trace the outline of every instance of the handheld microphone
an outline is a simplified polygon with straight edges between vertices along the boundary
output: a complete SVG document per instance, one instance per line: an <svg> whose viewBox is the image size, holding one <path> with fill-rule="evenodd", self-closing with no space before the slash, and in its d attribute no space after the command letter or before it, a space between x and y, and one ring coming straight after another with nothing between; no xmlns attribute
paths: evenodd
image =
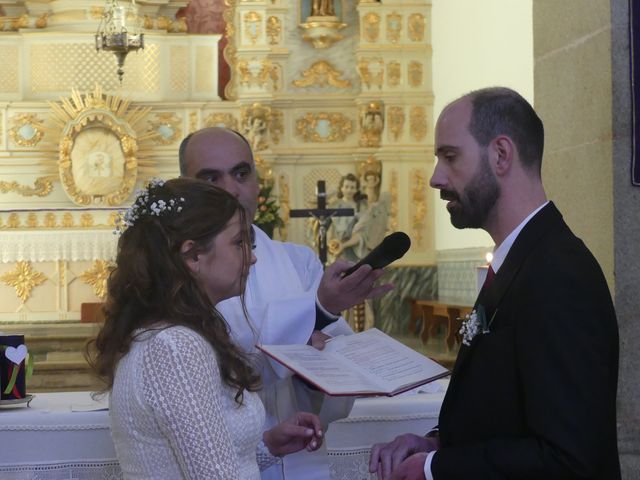
<svg viewBox="0 0 640 480"><path fill-rule="evenodd" d="M384 240L367 255L356 264L343 273L343 277L351 274L361 266L365 264L369 265L374 269L379 269L402 257L406 253L410 247L411 241L408 235L403 232L395 232L382 239Z"/></svg>

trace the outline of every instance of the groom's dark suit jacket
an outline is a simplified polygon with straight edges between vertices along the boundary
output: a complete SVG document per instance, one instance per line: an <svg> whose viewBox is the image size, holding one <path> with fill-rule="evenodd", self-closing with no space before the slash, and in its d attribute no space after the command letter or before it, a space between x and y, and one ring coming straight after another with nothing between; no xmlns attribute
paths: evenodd
<svg viewBox="0 0 640 480"><path fill-rule="evenodd" d="M489 288L479 294L477 305L484 305L487 321L493 317L489 333L477 335L468 346L461 347L441 410L439 422L441 448L433 457L431 467L435 480L464 479L591 479L616 480L620 478L616 431L616 398L618 367L618 334L616 316L604 276L597 262L581 240L574 236L551 202L535 215L521 231Z"/></svg>

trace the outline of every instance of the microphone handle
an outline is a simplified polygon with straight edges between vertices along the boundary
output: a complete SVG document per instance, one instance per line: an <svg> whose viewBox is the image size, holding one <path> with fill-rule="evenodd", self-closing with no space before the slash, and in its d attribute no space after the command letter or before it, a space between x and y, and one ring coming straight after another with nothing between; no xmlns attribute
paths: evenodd
<svg viewBox="0 0 640 480"><path fill-rule="evenodd" d="M372 251L362 259L350 268L343 272L342 276L343 278L351 274L364 264L368 264L374 269L378 269L383 268L388 265L393 261L383 254L377 249L375 249Z"/></svg>

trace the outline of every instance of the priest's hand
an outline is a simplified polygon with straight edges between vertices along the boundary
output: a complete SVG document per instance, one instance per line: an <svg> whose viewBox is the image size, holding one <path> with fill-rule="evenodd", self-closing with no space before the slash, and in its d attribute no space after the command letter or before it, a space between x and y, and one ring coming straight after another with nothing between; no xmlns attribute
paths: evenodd
<svg viewBox="0 0 640 480"><path fill-rule="evenodd" d="M372 447L369 466L369 471L377 474L379 480L388 480L392 478L391 474L409 457L416 453L426 453L439 448L439 439L436 437L425 437L412 434L405 434L397 437L392 442L376 444ZM407 468L411 468L415 465L411 461ZM425 456L422 462L424 467Z"/></svg>
<svg viewBox="0 0 640 480"><path fill-rule="evenodd" d="M350 275L343 277L343 273L355 263L339 259L326 269L320 283L317 294L318 301L327 311L337 315L343 311L361 303L366 299L375 298L393 289L392 283L375 286L375 282L385 273L383 269L374 270L368 265L363 265Z"/></svg>
<svg viewBox="0 0 640 480"><path fill-rule="evenodd" d="M323 350L327 341L333 337L326 334L319 330L314 330L308 342L308 344L319 350Z"/></svg>
<svg viewBox="0 0 640 480"><path fill-rule="evenodd" d="M316 415L305 412L297 412L296 414L267 431L263 432L263 440L272 455L277 456L283 456L288 454L297 452L305 448L309 451L317 450L321 446L323 438L323 433L320 420Z"/></svg>

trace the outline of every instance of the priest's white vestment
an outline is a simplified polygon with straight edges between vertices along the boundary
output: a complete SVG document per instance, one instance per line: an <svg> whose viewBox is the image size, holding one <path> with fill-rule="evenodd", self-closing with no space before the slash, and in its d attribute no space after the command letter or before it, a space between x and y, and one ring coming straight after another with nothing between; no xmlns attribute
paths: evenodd
<svg viewBox="0 0 640 480"><path fill-rule="evenodd" d="M255 344L307 344L314 328L316 315L316 294L323 272L322 266L314 252L308 247L271 240L263 231L254 226L256 247L254 251L257 261L251 268L245 292L245 301L251 325L247 321L243 312L240 297L235 297L221 302L216 307L228 323L234 337L244 350L260 356L263 387L260 393L266 412L266 428L290 417L298 410L318 413L325 426L331 421L347 416L353 403L352 399L341 397L328 397L310 389L291 374L289 370L256 352ZM262 480L288 479L325 480L330 479L326 445L315 452L302 451L285 457L282 466L277 465L262 472ZM339 320L322 330L329 335L348 334L353 332L341 317Z"/></svg>

